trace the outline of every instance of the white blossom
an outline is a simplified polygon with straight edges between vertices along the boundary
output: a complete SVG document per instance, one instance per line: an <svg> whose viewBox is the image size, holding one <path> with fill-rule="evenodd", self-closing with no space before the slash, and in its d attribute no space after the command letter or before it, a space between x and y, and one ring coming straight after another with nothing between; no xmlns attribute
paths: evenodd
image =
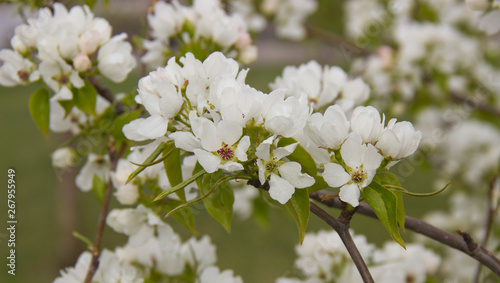
<svg viewBox="0 0 500 283"><path fill-rule="evenodd" d="M79 173L76 177L76 184L78 188L85 192L92 189L93 180L94 176L100 179L102 182L107 183L108 177L110 173L110 160L108 155L102 156L91 153L88 156L87 163L83 166Z"/></svg>
<svg viewBox="0 0 500 283"><path fill-rule="evenodd" d="M115 82L120 82L124 81L128 74L136 65L135 59L131 53L132 49L131 44L125 41L127 35L124 33L114 36L99 49L97 57L98 63L98 68L101 74Z"/></svg>

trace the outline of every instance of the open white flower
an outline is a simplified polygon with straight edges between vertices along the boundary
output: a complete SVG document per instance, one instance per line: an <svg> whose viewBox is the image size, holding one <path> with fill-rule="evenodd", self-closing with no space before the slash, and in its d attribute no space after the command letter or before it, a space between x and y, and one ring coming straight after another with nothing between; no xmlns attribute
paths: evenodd
<svg viewBox="0 0 500 283"><path fill-rule="evenodd" d="M18 53L12 50L8 49L4 49L0 51L0 62L3 62L0 68L0 85L8 86L12 86L21 85L33 82L39 80L40 74L38 70L36 70L36 65L29 60L24 58Z"/></svg>
<svg viewBox="0 0 500 283"><path fill-rule="evenodd" d="M376 171L384 157L378 153L376 148L370 144L364 144L360 136L355 133L351 133L348 139L345 141L340 150L345 166L335 163L329 163L325 165L323 177L330 187L341 187L339 196L342 201L346 202L355 207L359 205L360 191L371 183L376 173Z"/></svg>
<svg viewBox="0 0 500 283"><path fill-rule="evenodd" d="M348 138L350 125L342 109L338 104L328 107L323 116L321 113L314 113L308 118L306 132L313 141L319 146L333 150L339 149L343 142Z"/></svg>
<svg viewBox="0 0 500 283"><path fill-rule="evenodd" d="M312 186L315 182L314 178L305 173L301 173L302 166L296 162L287 162L280 160L283 158L291 154L295 150L297 143L286 146L285 147L273 148L273 137L270 137L259 145L256 150L257 162L259 173L259 180L263 185L269 178L269 193L272 198L284 204L291 198L295 191L295 188L306 188Z"/></svg>
<svg viewBox="0 0 500 283"><path fill-rule="evenodd" d="M97 57L98 61L98 68L101 74L108 78L114 82L120 82L124 81L130 71L137 65L134 57L132 54L132 47L130 43L124 40L127 38L127 34L121 32L121 34L114 36L99 49Z"/></svg>
<svg viewBox="0 0 500 283"><path fill-rule="evenodd" d="M197 117L196 111L191 111L189 116L193 134L188 132L175 132L170 135L175 141L175 146L184 150L194 152L200 164L208 173L212 173L219 169L231 172L243 170L243 166L237 161L247 161L247 156L246 152L250 145L250 140L248 136L242 137L243 131L241 125L235 122L223 120L216 124L204 117Z"/></svg>
<svg viewBox="0 0 500 283"><path fill-rule="evenodd" d="M91 190L94 176L97 176L101 181L106 182L110 172L110 160L108 155L102 156L97 155L91 152L88 157L88 161L82 168L76 178L76 184L78 188L85 192Z"/></svg>
<svg viewBox="0 0 500 283"><path fill-rule="evenodd" d="M408 156L415 152L420 142L422 135L421 131L415 131L412 123L405 121L396 123L396 119L391 119L379 138L378 142L376 143L376 147L380 149L382 154L389 159L398 160Z"/></svg>

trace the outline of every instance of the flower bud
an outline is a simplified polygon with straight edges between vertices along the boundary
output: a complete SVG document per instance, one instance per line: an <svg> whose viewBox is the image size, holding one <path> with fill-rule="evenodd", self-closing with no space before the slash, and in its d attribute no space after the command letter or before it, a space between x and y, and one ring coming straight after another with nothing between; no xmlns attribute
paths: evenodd
<svg viewBox="0 0 500 283"><path fill-rule="evenodd" d="M84 72L90 69L92 65L92 63L90 59L87 55L86 53L80 53L73 58L73 65L75 69L79 72Z"/></svg>
<svg viewBox="0 0 500 283"><path fill-rule="evenodd" d="M18 36L13 36L10 42L13 49L19 53L21 54L25 54L29 51L27 46L26 45Z"/></svg>
<svg viewBox="0 0 500 283"><path fill-rule="evenodd" d="M235 44L235 47L240 50L244 50L247 46L251 45L252 41L251 37L250 37L249 33L245 32L240 34Z"/></svg>
<svg viewBox="0 0 500 283"><path fill-rule="evenodd" d="M247 46L246 48L242 49L240 53L239 60L244 64L249 64L257 59L257 52L258 54L257 47L255 46Z"/></svg>
<svg viewBox="0 0 500 283"><path fill-rule="evenodd" d="M100 34L95 30L86 30L80 37L78 43L78 47L79 49L82 53L91 54L97 50L100 40Z"/></svg>
<svg viewBox="0 0 500 283"><path fill-rule="evenodd" d="M54 167L63 169L71 166L74 165L76 160L77 156L76 152L72 149L68 147L64 147L66 148L60 148L55 151L52 155L52 163Z"/></svg>

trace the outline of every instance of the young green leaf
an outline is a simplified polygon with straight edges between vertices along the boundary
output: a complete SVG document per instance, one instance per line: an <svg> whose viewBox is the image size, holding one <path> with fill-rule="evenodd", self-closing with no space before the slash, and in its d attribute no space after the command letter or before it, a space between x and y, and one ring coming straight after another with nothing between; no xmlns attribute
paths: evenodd
<svg viewBox="0 0 500 283"><path fill-rule="evenodd" d="M164 150L169 144L173 144L175 142L172 140L169 141L160 143L158 146L150 155L144 162L144 164L148 164L153 162ZM126 182L127 183L128 183L135 177L144 170L147 166L139 166L138 168L131 173Z"/></svg>
<svg viewBox="0 0 500 283"><path fill-rule="evenodd" d="M293 217L296 223L299 233L299 237L301 245L302 244L307 226L309 217L310 209L310 202L308 192L306 189L296 189L292 197L285 205Z"/></svg>
<svg viewBox="0 0 500 283"><path fill-rule="evenodd" d="M93 86L89 82L85 82L84 86L78 89L76 88L72 88L73 98L76 107L86 113L91 115L95 115L95 109L97 98L97 92Z"/></svg>
<svg viewBox="0 0 500 283"><path fill-rule="evenodd" d="M195 174L194 175L175 186L160 193L153 201L157 201L167 196L172 193L185 188L185 187L193 182L205 174L206 174L206 170L203 170L199 171Z"/></svg>
<svg viewBox="0 0 500 283"><path fill-rule="evenodd" d="M302 171L312 176L317 176L317 169L316 164L314 160L308 152L299 144L298 144L295 150L292 154L288 155L287 158L292 161L298 162L302 167ZM278 147L282 147L298 142L292 138L281 138L278 143Z"/></svg>
<svg viewBox="0 0 500 283"><path fill-rule="evenodd" d="M390 191L373 181L369 186L363 189L362 194L367 203L371 206L380 221L389 233L392 238L399 244L403 247L406 248L403 240L400 235L398 226L397 205L397 199L393 192Z"/></svg>
<svg viewBox="0 0 500 283"><path fill-rule="evenodd" d="M104 200L104 198L107 186L106 182L102 180L96 175L93 176L92 184L92 188L98 200L102 203Z"/></svg>
<svg viewBox="0 0 500 283"><path fill-rule="evenodd" d="M194 217L193 210L189 207L185 207L183 208L178 210L174 213L172 215L174 218L187 228L190 232L194 234L198 234L194 226ZM177 200L169 200L165 206L164 205L165 210L170 211L179 206L183 204L184 202Z"/></svg>
<svg viewBox="0 0 500 283"><path fill-rule="evenodd" d="M168 178L170 185L173 187L179 184L183 181L182 170L182 161L180 153L180 149L176 148L174 144L171 144L165 148L163 152L163 156L165 156L163 161L166 174ZM186 201L185 194L184 190L179 190L175 192L184 203Z"/></svg>
<svg viewBox="0 0 500 283"><path fill-rule="evenodd" d="M315 179L315 183L312 186L307 188L308 195L309 194L310 194L320 190L328 188L329 186L323 178L324 177L318 176L311 176Z"/></svg>
<svg viewBox="0 0 500 283"><path fill-rule="evenodd" d="M228 181L223 179L227 178L222 172L218 171L211 174L208 174L203 177L202 184L202 193L208 195L203 201L208 213L224 227L228 233L231 231L231 222L233 213L234 193ZM209 194L212 189L214 191Z"/></svg>
<svg viewBox="0 0 500 283"><path fill-rule="evenodd" d="M373 180L373 182L377 183L381 185L385 188L388 188L388 186L395 186L402 187L396 175L391 172L385 171L377 173ZM403 198L401 193L396 191L392 190L393 194L396 196L397 206L397 221L404 234L405 230L405 212Z"/></svg>
<svg viewBox="0 0 500 283"><path fill-rule="evenodd" d="M48 90L44 88L40 88L31 95L29 102L29 108L32 118L38 127L45 136L47 136L49 131L49 121L50 111L49 94Z"/></svg>

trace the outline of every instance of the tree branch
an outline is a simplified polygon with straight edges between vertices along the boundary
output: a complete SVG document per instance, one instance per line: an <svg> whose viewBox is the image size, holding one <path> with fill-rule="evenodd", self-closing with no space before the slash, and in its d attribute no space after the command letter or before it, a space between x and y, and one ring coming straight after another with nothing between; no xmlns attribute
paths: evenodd
<svg viewBox="0 0 500 283"><path fill-rule="evenodd" d="M98 93L100 95L105 99L110 102L110 103L115 105L115 111L117 114L121 114L125 111L125 106L120 102L115 100L115 98L113 92L106 86L100 82L96 76L90 76L89 78L88 76L88 81L94 86Z"/></svg>
<svg viewBox="0 0 500 283"><path fill-rule="evenodd" d="M368 56L374 53L369 50L361 47L360 47L344 38L335 34L319 29L309 24L306 24L306 28L309 36L321 40L326 43L342 48L360 56Z"/></svg>
<svg viewBox="0 0 500 283"><path fill-rule="evenodd" d="M440 229L424 221L407 216L405 218L405 228L428 237L443 244L463 252L487 267L500 277L500 260L492 253L480 245L474 242L470 235L464 236L467 233L463 233L461 237L446 231ZM323 200L320 196L331 193L324 191L319 191L310 195L311 198L328 206L340 209L343 209L343 206L339 199L335 199L331 198ZM368 205L361 203L358 207L357 212L366 216L377 218L373 210Z"/></svg>
<svg viewBox="0 0 500 283"><path fill-rule="evenodd" d="M98 223L98 227L92 250L92 257L90 265L84 283L90 283L93 277L99 266L100 247L105 226L110 202L111 198L111 194L113 190L113 185L110 177L109 177L104 199L103 203L99 217ZM123 144L120 149L118 153L113 149L113 146L111 146L110 155L112 164L111 165L111 171L116 171L118 161L126 149L125 144Z"/></svg>
<svg viewBox="0 0 500 283"><path fill-rule="evenodd" d="M342 213L338 220L332 216L315 204L311 202L310 205L310 211L312 212L329 225L337 232L344 244L349 253L361 276L364 282L374 282L372 277L367 266L357 248L349 232L349 227L350 219L355 211L351 211L351 212L344 208Z"/></svg>
<svg viewBox="0 0 500 283"><path fill-rule="evenodd" d="M498 109L490 105L485 103L484 101L480 101L477 99L470 98L463 95L455 92L451 92L450 95L452 100L456 102L465 104L471 107L499 117L500 117L500 109Z"/></svg>

